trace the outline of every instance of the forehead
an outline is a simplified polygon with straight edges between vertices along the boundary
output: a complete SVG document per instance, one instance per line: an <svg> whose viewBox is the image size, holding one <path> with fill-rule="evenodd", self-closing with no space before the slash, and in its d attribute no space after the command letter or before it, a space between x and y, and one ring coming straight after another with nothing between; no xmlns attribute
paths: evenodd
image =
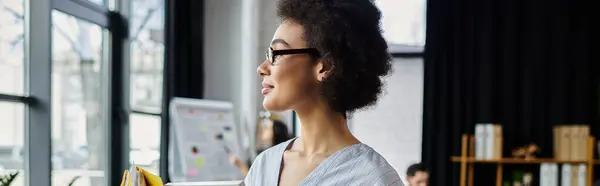
<svg viewBox="0 0 600 186"><path fill-rule="evenodd" d="M273 35L273 40L280 39L284 41L288 44L293 48L301 48L306 46L306 42L303 36L304 36L304 28L299 24L292 21L283 21L279 26L275 32L274 37ZM281 47L280 44L274 43L273 43L272 47Z"/></svg>
<svg viewBox="0 0 600 186"><path fill-rule="evenodd" d="M421 171L417 171L415 174L415 177L420 178L427 178L429 174L426 172Z"/></svg>

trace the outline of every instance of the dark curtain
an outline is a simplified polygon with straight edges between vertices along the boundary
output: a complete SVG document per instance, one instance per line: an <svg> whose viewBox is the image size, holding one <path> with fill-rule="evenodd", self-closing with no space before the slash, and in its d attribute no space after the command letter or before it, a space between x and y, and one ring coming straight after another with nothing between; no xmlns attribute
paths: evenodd
<svg viewBox="0 0 600 186"><path fill-rule="evenodd" d="M190 1L170 0L166 0L165 28L166 32L165 35L165 56L162 117L161 134L161 147L160 174L164 182L169 182L168 171L168 153L169 131L170 127L169 122L169 114L168 110L171 99L175 97L203 98L204 86L203 48L204 20L204 1L198 0Z"/></svg>
<svg viewBox="0 0 600 186"><path fill-rule="evenodd" d="M427 10L427 40L425 50L425 86L422 160L431 170L431 185L459 185L459 164L450 162L450 156L460 156L461 134L473 134L475 123L499 123L503 124L504 140L503 150L505 158L510 156L510 151L516 147L533 142L541 147L542 153L538 156L553 157L552 126L562 124L591 124L591 134L600 137L598 97L598 61L591 51L591 38L596 32L591 32L591 1L551 0L542 1L500 0L428 0ZM477 165L475 173L475 185L493 185L495 180L495 166ZM505 167L504 179L510 178L509 169L515 168L531 170L535 175L534 181L538 181L539 165L523 166L516 165Z"/></svg>

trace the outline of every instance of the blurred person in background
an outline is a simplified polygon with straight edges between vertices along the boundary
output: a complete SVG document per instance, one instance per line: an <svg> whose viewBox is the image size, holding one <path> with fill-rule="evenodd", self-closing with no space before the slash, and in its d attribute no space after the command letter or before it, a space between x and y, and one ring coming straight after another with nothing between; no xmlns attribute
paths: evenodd
<svg viewBox="0 0 600 186"><path fill-rule="evenodd" d="M417 163L408 167L407 172L407 178L408 186L427 186L428 184L429 177L429 173L428 171L423 164L419 163Z"/></svg>
<svg viewBox="0 0 600 186"><path fill-rule="evenodd" d="M261 127L258 132L259 136L258 140L260 145L257 149L259 154L266 149L270 147L281 143L291 139L291 136L288 129L287 125L283 121L279 120L268 120L263 124L259 124L259 127ZM245 161L243 161L233 154L230 154L230 159L231 163L238 167L241 171L244 176L246 176L249 170L248 165Z"/></svg>

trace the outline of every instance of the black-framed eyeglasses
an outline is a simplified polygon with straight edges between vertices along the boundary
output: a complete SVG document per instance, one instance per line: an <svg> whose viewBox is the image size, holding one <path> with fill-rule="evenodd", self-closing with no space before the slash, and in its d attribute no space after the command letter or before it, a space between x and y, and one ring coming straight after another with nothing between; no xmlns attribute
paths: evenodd
<svg viewBox="0 0 600 186"><path fill-rule="evenodd" d="M266 59L267 60L268 60L271 65L275 64L275 60L277 56L281 55L300 54L308 54L312 56L313 57L320 57L320 54L318 50L314 48L293 49L275 50L271 47L270 46L265 55Z"/></svg>

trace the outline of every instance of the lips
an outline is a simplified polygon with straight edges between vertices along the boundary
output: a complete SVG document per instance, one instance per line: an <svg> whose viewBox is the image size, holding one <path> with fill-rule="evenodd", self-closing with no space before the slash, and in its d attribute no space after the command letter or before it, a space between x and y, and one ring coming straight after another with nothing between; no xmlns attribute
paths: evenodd
<svg viewBox="0 0 600 186"><path fill-rule="evenodd" d="M267 95L274 87L275 86L266 83L262 83L262 88L261 92L263 95Z"/></svg>

